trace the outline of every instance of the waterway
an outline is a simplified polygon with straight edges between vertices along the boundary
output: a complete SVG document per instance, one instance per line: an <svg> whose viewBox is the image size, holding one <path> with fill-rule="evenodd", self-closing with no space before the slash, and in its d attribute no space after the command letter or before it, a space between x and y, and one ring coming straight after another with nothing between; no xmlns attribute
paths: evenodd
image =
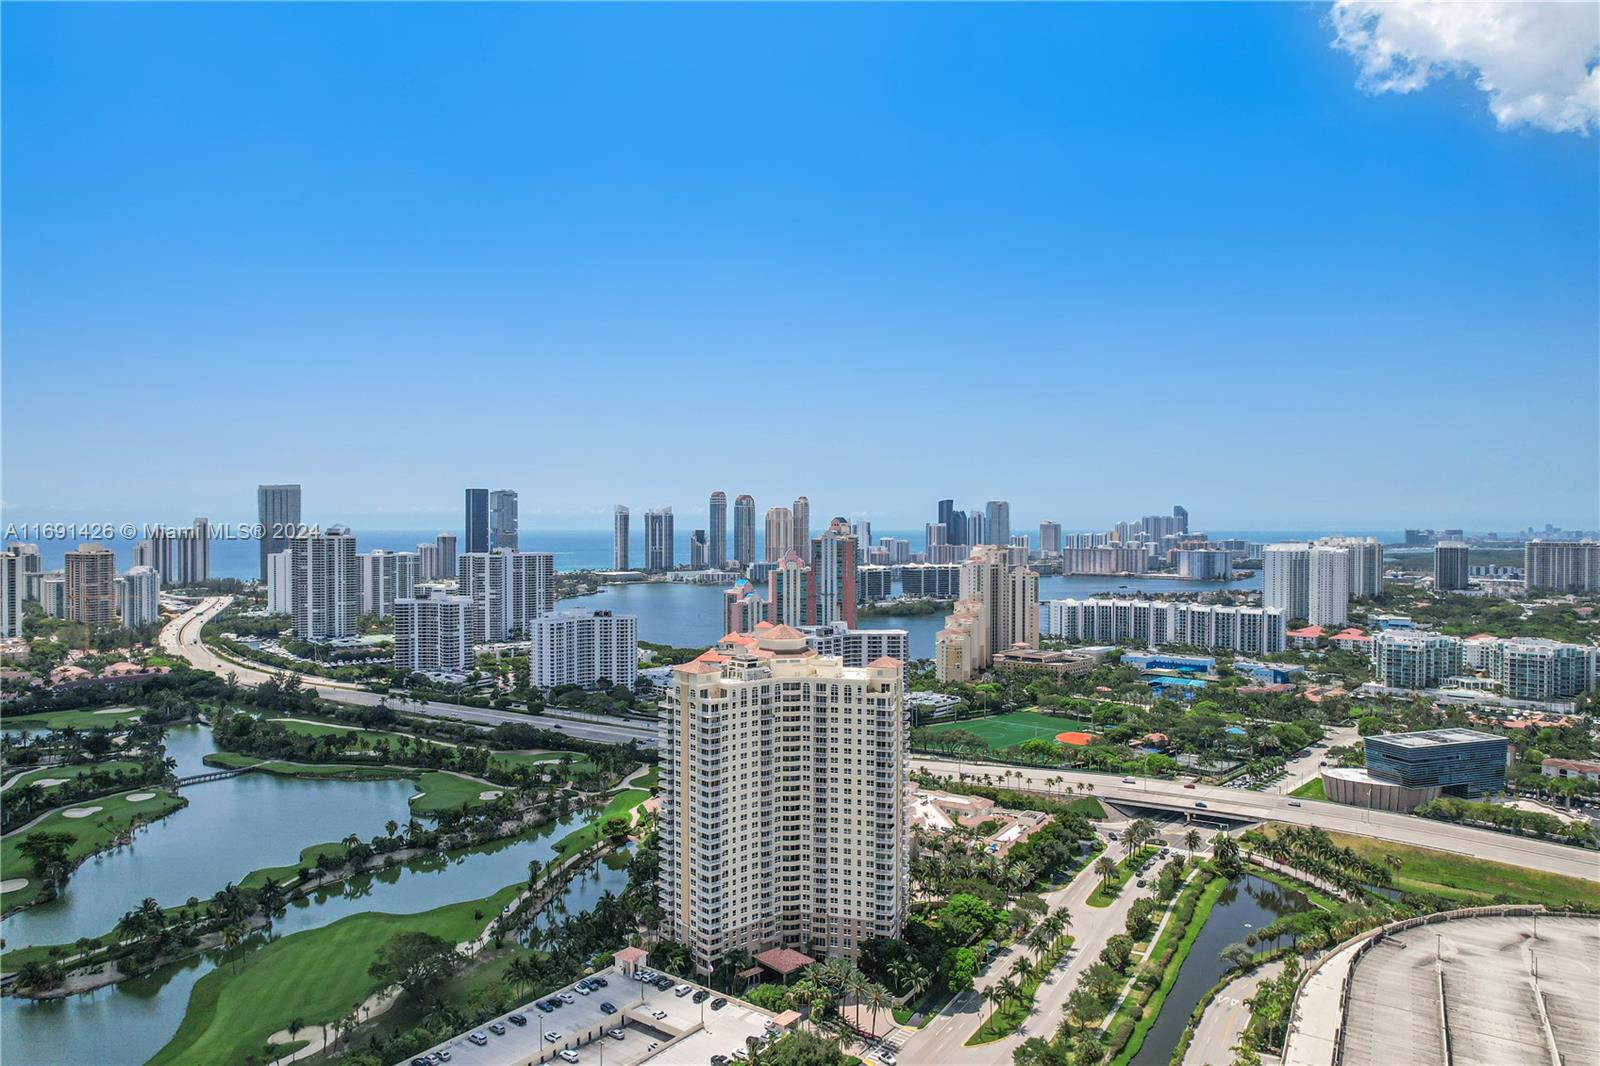
<svg viewBox="0 0 1600 1066"><path fill-rule="evenodd" d="M678 583L654 582L605 586L598 594L561 601L561 606L605 609L636 616L640 640L682 647L705 647L722 638L722 587ZM1046 576L1040 579L1040 599L1084 598L1106 592L1131 598L1160 592L1256 591L1262 586L1259 572L1243 580L1226 582L1199 582L1157 577ZM936 633L944 626L945 614L901 616L876 616L859 620L862 628L900 628L908 631L912 658L932 658Z"/></svg>
<svg viewBox="0 0 1600 1066"><path fill-rule="evenodd" d="M1156 1020L1130 1066L1167 1066L1194 1008L1209 989L1230 969L1219 955L1230 944L1243 943L1252 931L1261 929L1279 917L1307 910L1311 905L1303 894L1248 875L1238 878L1224 890L1186 958Z"/></svg>
<svg viewBox="0 0 1600 1066"><path fill-rule="evenodd" d="M150 1059L176 1032L195 984L209 971L227 962L219 951L165 966L150 974L65 1000L38 1002L12 997L0 998L0 1060L11 1066L58 1066L63 1063L132 1066ZM257 950L270 939L321 927L358 912L417 913L452 903L486 897L504 887L526 879L529 860L551 861L554 843L587 821L587 815L576 814L511 841L502 841L447 858L431 858L356 878L291 904L269 934L260 932L248 941L248 950ZM585 911L606 891L621 893L628 876L620 864L602 863L594 871L574 879L552 910L559 914Z"/></svg>

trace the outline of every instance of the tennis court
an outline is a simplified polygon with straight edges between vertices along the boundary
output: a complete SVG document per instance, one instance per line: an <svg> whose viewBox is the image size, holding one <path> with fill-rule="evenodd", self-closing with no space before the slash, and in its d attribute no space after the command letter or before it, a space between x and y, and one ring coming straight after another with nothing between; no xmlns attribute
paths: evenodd
<svg viewBox="0 0 1600 1066"><path fill-rule="evenodd" d="M934 731L961 730L981 737L993 751L1011 747L1032 739L1041 738L1053 740L1059 733L1074 730L1093 732L1092 723L1073 718L1050 716L1034 711L1023 710L989 717L937 724L930 727Z"/></svg>

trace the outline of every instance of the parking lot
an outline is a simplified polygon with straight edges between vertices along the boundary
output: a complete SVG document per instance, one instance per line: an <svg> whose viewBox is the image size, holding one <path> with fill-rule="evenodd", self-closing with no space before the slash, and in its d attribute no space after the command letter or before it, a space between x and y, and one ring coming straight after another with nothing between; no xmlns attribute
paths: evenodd
<svg viewBox="0 0 1600 1066"><path fill-rule="evenodd" d="M592 975L607 983L584 993L573 984L480 1025L395 1066L405 1066L421 1061L462 1066L506 1066L552 1062L591 1062L598 1066L634 1066L644 1063L666 1066L710 1064L714 1057L723 1056L732 1064L747 1053L748 1038L766 1038L775 1028L773 1016L747 1003L674 978L667 990L632 978L613 965ZM537 1004L558 1002L562 1005L546 1012ZM526 1020L520 1025L512 1020L515 1014ZM603 1009L608 1003L616 1013Z"/></svg>

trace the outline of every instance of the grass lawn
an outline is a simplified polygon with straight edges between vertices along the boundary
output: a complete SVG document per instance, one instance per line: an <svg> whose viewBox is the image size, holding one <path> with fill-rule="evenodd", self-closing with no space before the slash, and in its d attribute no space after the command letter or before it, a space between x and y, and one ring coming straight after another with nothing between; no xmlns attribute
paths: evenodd
<svg viewBox="0 0 1600 1066"><path fill-rule="evenodd" d="M1070 812L1081 815L1089 819L1102 820L1106 818L1105 809L1095 797L1080 797L1069 801L1067 805Z"/></svg>
<svg viewBox="0 0 1600 1066"><path fill-rule="evenodd" d="M125 772L137 772L140 768L140 764L131 760L119 760L113 759L106 762L47 767L25 772L17 776L7 790L24 788L29 784L44 780L69 780L95 772L115 773L120 771ZM42 788L48 792L58 787L57 785L47 785Z"/></svg>
<svg viewBox="0 0 1600 1066"><path fill-rule="evenodd" d="M1335 843L1352 849L1364 857L1381 863L1383 855L1392 854L1402 858L1402 866L1394 876L1394 888L1425 892L1460 900L1490 903L1495 895L1504 894L1519 902L1543 904L1557 910L1568 901L1582 900L1592 904L1600 903L1600 885L1576 878L1408 845L1379 841L1371 838L1329 833Z"/></svg>
<svg viewBox="0 0 1600 1066"><path fill-rule="evenodd" d="M206 765L224 769L252 766L261 772L314 779L334 779L415 778L424 771L373 763L357 764L329 763L299 763L283 761L266 761L255 757L227 752L208 753L202 760Z"/></svg>
<svg viewBox="0 0 1600 1066"><path fill-rule="evenodd" d="M1319 776L1308 781L1293 790L1290 795L1297 798L1320 800L1326 799L1322 780Z"/></svg>
<svg viewBox="0 0 1600 1066"><path fill-rule="evenodd" d="M464 805L475 806L485 802L479 794L486 791L500 791L497 787L450 772L440 771L425 771L416 779L420 795L411 799L410 806L414 812L426 814L450 810L458 810Z"/></svg>
<svg viewBox="0 0 1600 1066"><path fill-rule="evenodd" d="M363 913L349 916L330 925L284 937L244 956L235 973L232 965L222 966L203 977L192 992L182 1023L171 1041L152 1059L150 1063L262 1063L277 1053L266 1051L266 1039L296 1018L308 1028L336 1021L380 986L367 972L382 946L394 937L407 932L426 932L456 944L476 936L524 886L518 884L501 890L487 899L468 901L413 915Z"/></svg>
<svg viewBox="0 0 1600 1066"><path fill-rule="evenodd" d="M1067 731L1093 732L1093 724L1072 718L1051 716L1036 711L1020 710L1001 715L938 723L927 727L935 732L961 730L978 736L984 740L992 750L999 750L1038 738L1053 740L1057 734Z"/></svg>
<svg viewBox="0 0 1600 1066"><path fill-rule="evenodd" d="M110 727L125 724L143 714L143 708L127 707L51 711L16 717L6 716L0 723L5 729L58 730L71 726L81 730Z"/></svg>
<svg viewBox="0 0 1600 1066"><path fill-rule="evenodd" d="M614 795L602 811L586 825L570 833L554 845L554 854L563 857L580 851L592 845L598 840L601 826L607 818L626 814L650 798L650 792L642 789L628 789Z"/></svg>
<svg viewBox="0 0 1600 1066"><path fill-rule="evenodd" d="M633 787L653 790L657 788L659 784L659 766L652 766L648 772L634 781Z"/></svg>
<svg viewBox="0 0 1600 1066"><path fill-rule="evenodd" d="M556 763L564 756L570 756L572 760L570 766L571 772L578 773L594 770L594 764L585 756L577 752L527 752L497 752L491 756L490 762L509 772L519 767L537 768L542 764Z"/></svg>
<svg viewBox="0 0 1600 1066"><path fill-rule="evenodd" d="M17 831L7 835L0 842L0 866L7 878L26 877L28 882L24 887L0 895L0 906L7 910L35 902L43 884L32 875L30 862L18 848L23 840L38 832L70 832L76 839L68 851L68 862L75 862L105 847L119 833L136 822L149 821L182 807L187 802L172 792L150 789L137 790L94 799L80 805L53 812L25 831ZM102 808L90 816L76 819L65 817L65 811L89 808ZM154 797L138 803L130 803L126 797L154 790Z"/></svg>

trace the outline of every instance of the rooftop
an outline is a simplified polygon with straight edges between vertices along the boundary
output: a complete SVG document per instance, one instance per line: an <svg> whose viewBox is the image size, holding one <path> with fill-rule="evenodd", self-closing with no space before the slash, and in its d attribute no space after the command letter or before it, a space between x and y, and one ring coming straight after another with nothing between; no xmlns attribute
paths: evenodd
<svg viewBox="0 0 1600 1066"><path fill-rule="evenodd" d="M1486 741L1498 741L1504 739L1494 734L1463 728L1447 728L1441 729L1375 736L1369 738L1369 743L1374 740L1407 748L1422 748L1467 743L1478 743Z"/></svg>

